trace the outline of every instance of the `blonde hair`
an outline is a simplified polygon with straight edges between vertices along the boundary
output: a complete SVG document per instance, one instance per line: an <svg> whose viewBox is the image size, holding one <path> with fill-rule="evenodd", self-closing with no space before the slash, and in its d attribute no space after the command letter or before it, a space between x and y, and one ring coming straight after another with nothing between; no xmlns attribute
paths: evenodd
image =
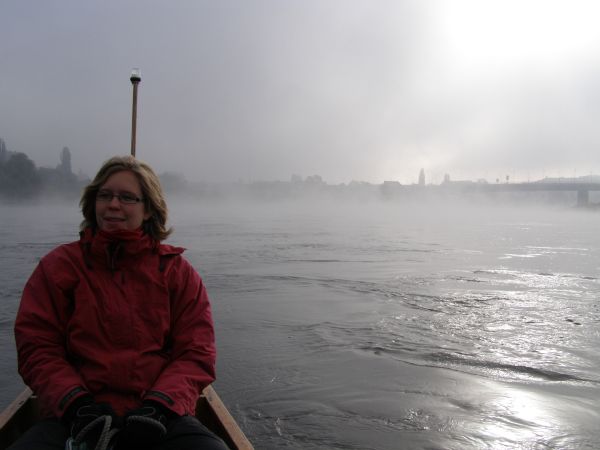
<svg viewBox="0 0 600 450"><path fill-rule="evenodd" d="M113 174L123 171L130 171L135 175L141 186L145 212L150 213L150 217L144 221L143 226L144 231L158 241L166 239L173 230L166 227L168 212L162 188L158 177L149 165L131 156L115 156L106 161L100 169L91 183L84 188L80 203L84 219L79 227L82 231L89 226L96 231L98 226L95 209L97 192Z"/></svg>

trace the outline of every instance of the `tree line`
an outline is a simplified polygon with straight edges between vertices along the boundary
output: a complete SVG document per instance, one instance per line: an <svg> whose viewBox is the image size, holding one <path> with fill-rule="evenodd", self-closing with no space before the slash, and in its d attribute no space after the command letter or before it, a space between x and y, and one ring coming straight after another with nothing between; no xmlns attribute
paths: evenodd
<svg viewBox="0 0 600 450"><path fill-rule="evenodd" d="M34 198L43 194L55 195L78 196L84 183L72 172L71 159L71 153L68 147L63 148L59 156L59 162L55 168L42 167L38 168L32 160L25 153L9 151L3 139L0 138L0 197L6 199L21 199Z"/></svg>

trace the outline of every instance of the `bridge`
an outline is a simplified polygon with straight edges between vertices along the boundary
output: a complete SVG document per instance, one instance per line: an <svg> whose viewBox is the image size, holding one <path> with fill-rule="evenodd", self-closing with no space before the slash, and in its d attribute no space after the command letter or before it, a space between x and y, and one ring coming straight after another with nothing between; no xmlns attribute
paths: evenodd
<svg viewBox="0 0 600 450"><path fill-rule="evenodd" d="M554 191L577 192L577 206L586 206L590 205L589 196L590 191L600 191L600 183L593 183L585 182L581 183L571 182L547 182L529 182L527 183L499 183L495 184L475 183L464 184L460 187L466 191L491 192L521 192L544 191ZM452 181L448 184L452 185Z"/></svg>
<svg viewBox="0 0 600 450"><path fill-rule="evenodd" d="M595 191L600 191L600 183L586 182L538 182L516 183L498 183L494 184L482 182L462 181L455 181L445 182L439 185L402 185L398 182L394 181L385 181L381 187L381 191L384 196L389 198L407 195L418 196L428 193L485 194L491 194L505 192L575 192L577 195L577 206L590 206L590 192Z"/></svg>

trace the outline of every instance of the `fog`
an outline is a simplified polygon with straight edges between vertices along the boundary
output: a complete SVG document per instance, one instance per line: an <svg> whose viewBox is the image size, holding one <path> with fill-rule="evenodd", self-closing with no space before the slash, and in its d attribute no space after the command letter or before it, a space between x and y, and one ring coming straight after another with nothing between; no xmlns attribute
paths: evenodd
<svg viewBox="0 0 600 450"><path fill-rule="evenodd" d="M404 184L415 183L422 167L429 182L440 183L446 173L456 180L473 179L528 181L548 177L570 177L600 173L598 120L600 116L600 31L596 23L600 7L593 1L379 1L277 1L169 2L132 0L96 2L61 0L56 2L7 0L2 2L0 110L0 136L10 151L24 152L40 166L55 166L60 150L67 145L73 154L73 169L91 176L110 155L129 153L131 118L130 69L140 67L143 81L139 84L137 154L161 172L171 171L197 182L288 180L294 174L305 177L319 174L328 183L399 181Z"/></svg>
<svg viewBox="0 0 600 450"><path fill-rule="evenodd" d="M174 231L167 243L187 247L185 256L200 273L211 296L219 351L218 392L256 448L396 448L401 441L411 448L593 447L598 441L598 260L599 193L589 184L589 197L572 190L530 190L531 186L598 182L600 174L600 4L590 0L377 0L239 0L207 1L111 0L88 2L73 0L5 0L0 5L0 244L4 257L0 272L0 404L5 407L23 387L17 373L13 326L23 286L41 257L59 244L77 240L81 215L78 205L81 190L108 157L130 152L132 99L131 68L141 69L137 112L137 155L161 175Z"/></svg>

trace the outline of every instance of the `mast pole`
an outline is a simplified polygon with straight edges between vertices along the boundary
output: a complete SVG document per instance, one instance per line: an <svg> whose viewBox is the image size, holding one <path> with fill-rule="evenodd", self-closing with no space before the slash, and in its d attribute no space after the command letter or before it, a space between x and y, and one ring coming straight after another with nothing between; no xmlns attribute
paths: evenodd
<svg viewBox="0 0 600 450"><path fill-rule="evenodd" d="M132 113L132 119L131 142L131 154L134 158L136 154L136 138L137 116L137 97L138 85L141 80L141 73L138 68L134 68L131 73L130 80L133 86Z"/></svg>

